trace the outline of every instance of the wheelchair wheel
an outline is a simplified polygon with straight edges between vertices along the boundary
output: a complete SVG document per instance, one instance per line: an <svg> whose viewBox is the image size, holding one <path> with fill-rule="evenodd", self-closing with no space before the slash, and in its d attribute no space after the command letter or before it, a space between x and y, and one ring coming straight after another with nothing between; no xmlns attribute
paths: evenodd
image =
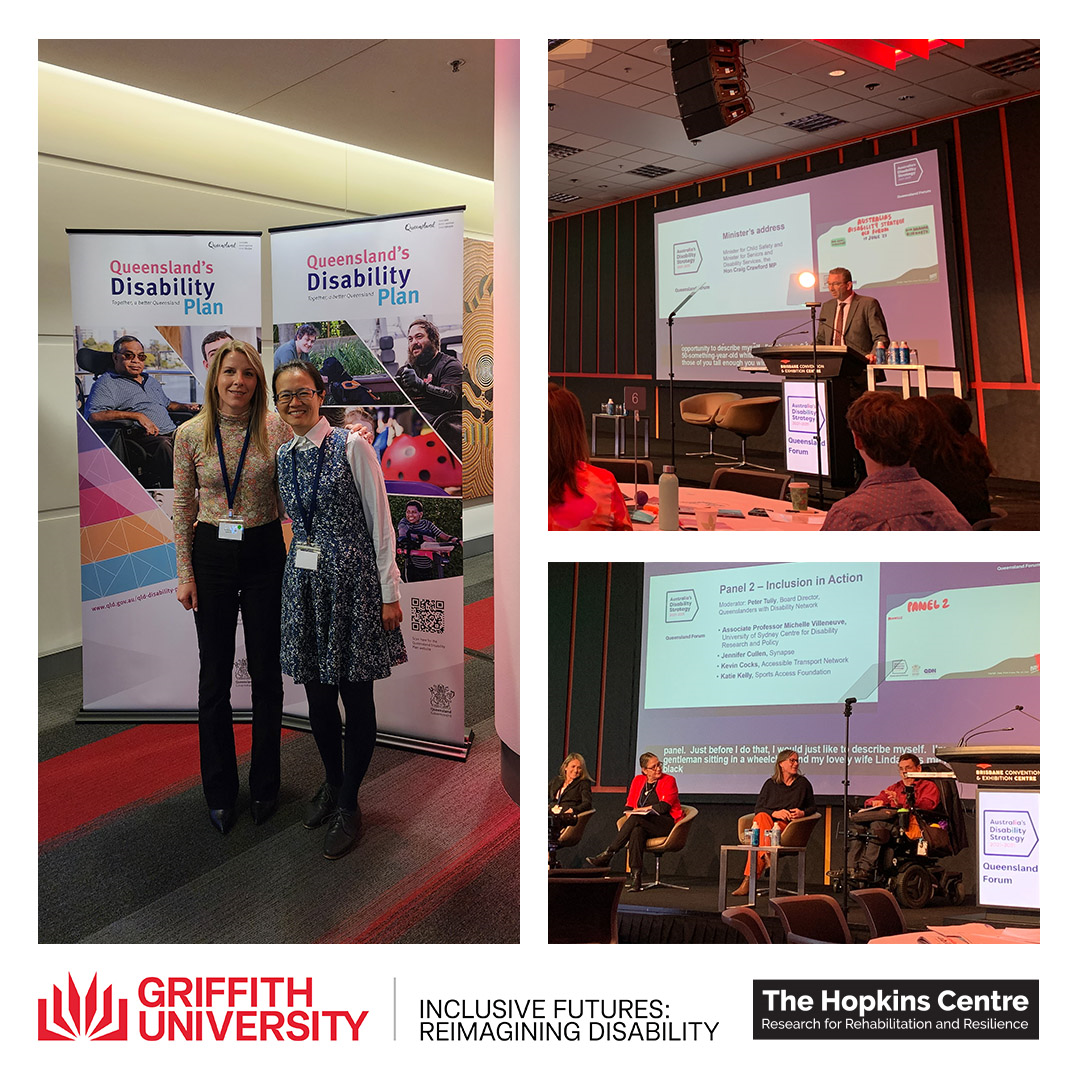
<svg viewBox="0 0 1080 1080"><path fill-rule="evenodd" d="M923 908L930 898L933 888L931 876L925 867L914 863L910 863L902 868L896 880L895 890L899 903L903 906L909 908Z"/></svg>

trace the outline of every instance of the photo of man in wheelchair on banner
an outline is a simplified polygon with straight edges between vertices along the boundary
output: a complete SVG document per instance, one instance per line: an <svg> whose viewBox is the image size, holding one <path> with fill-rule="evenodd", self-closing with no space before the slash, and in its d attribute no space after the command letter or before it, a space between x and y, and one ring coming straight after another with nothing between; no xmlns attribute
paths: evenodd
<svg viewBox="0 0 1080 1080"><path fill-rule="evenodd" d="M862 808L850 813L846 869L830 874L834 891L843 891L845 873L851 888L883 887L892 890L903 907L921 908L937 896L955 905L962 902L964 895L961 871L942 868L937 860L957 854L968 846L965 818L955 779L944 763L922 764L916 754L904 754L896 763L901 780L866 800ZM937 771L948 774L937 779L933 775Z"/></svg>

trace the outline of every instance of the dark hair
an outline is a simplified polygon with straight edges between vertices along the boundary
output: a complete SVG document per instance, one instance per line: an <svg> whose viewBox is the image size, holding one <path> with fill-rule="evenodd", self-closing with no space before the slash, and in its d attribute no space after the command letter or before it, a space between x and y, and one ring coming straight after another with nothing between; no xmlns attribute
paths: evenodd
<svg viewBox="0 0 1080 1080"><path fill-rule="evenodd" d="M854 401L847 411L846 417L849 428L861 441L868 457L879 465L892 467L904 465L910 461L919 440L920 428L918 418L897 395L884 391L867 391Z"/></svg>
<svg viewBox="0 0 1080 1080"><path fill-rule="evenodd" d="M963 455L973 471L983 473L987 476L992 475L995 470L984 443L971 429L973 419L970 407L964 400L951 394L940 394L929 398L930 402L939 410L960 438L960 444Z"/></svg>
<svg viewBox="0 0 1080 1080"><path fill-rule="evenodd" d="M417 325L423 326L429 339L437 351L441 348L441 335L439 330L436 325L427 319L419 318L413 320L409 325L409 329Z"/></svg>
<svg viewBox="0 0 1080 1080"><path fill-rule="evenodd" d="M231 340L231 334L225 330L215 330L207 334L202 340L200 349L204 354L206 346L217 340Z"/></svg>
<svg viewBox="0 0 1080 1080"><path fill-rule="evenodd" d="M919 426L919 439L911 458L911 464L924 476L924 470L932 471L938 469L962 469L964 456L960 439L941 411L934 406L928 398L915 396L904 403L917 419Z"/></svg>
<svg viewBox="0 0 1080 1080"><path fill-rule="evenodd" d="M898 759L898 763L908 760L913 761L917 768L921 767L921 760L915 753L902 753Z"/></svg>
<svg viewBox="0 0 1080 1080"><path fill-rule="evenodd" d="M299 327L294 334L294 340L297 338L308 335L318 337L319 333L318 329L313 325L309 323Z"/></svg>
<svg viewBox="0 0 1080 1080"><path fill-rule="evenodd" d="M576 473L580 463L589 461L589 449L584 416L579 400L573 393L551 381L548 392L549 407L548 424L549 458L549 505L562 504L568 491L579 498L582 494L578 486Z"/></svg>
<svg viewBox="0 0 1080 1080"><path fill-rule="evenodd" d="M273 398L276 402L276 385L279 375L290 370L297 370L308 374L311 378L316 392L320 394L325 394L326 390L324 379L318 368L308 360L296 359L283 364L274 370L271 387Z"/></svg>
<svg viewBox="0 0 1080 1080"><path fill-rule="evenodd" d="M424 509L423 504L418 500L412 499L406 502L405 507L407 509L411 506L419 510L422 515Z"/></svg>
<svg viewBox="0 0 1080 1080"><path fill-rule="evenodd" d="M837 267L828 271L828 276L835 274L842 275L842 280L848 282L852 281L851 271L843 267Z"/></svg>
<svg viewBox="0 0 1080 1080"><path fill-rule="evenodd" d="M658 756L652 752L645 752L640 756L639 761L640 767L644 770L648 761L655 759L659 761Z"/></svg>
<svg viewBox="0 0 1080 1080"><path fill-rule="evenodd" d="M973 420L971 409L964 400L952 394L941 394L932 396L929 400L943 415L958 435L965 435L970 431Z"/></svg>
<svg viewBox="0 0 1080 1080"><path fill-rule="evenodd" d="M137 342L141 347L142 344L141 340L134 336L129 335L127 336L122 336L114 342L113 349L114 355L118 355L122 350L123 346L129 342Z"/></svg>

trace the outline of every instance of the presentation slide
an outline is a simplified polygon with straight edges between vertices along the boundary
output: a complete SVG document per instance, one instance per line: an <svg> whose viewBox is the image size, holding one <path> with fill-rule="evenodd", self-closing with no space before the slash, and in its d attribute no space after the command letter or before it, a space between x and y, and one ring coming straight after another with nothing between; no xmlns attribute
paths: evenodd
<svg viewBox="0 0 1080 1080"><path fill-rule="evenodd" d="M906 340L923 364L955 366L945 233L950 224L945 219L939 152L933 149L817 177L661 212L654 216L658 378L668 376L668 316L677 311L672 334L675 378L690 381L772 381L772 377L738 371L740 366L758 363L749 351L758 345L810 343L811 324L806 302L829 300L825 283L829 270L838 266L850 269L856 290L878 298L893 340ZM818 287L807 291L797 283L799 273L814 271Z"/></svg>
<svg viewBox="0 0 1080 1080"><path fill-rule="evenodd" d="M908 751L932 761L934 745L953 744L967 731L1021 703L1028 714L1039 715L1039 564L907 563L655 564L645 565L637 751L657 753L686 793L753 794L771 774L777 752L798 749L804 770L818 794L843 794L845 701L854 698L850 723L850 793L871 795L894 782L896 757ZM1003 721L1010 733L988 738L1015 744L1040 743L1037 721L1016 712Z"/></svg>
<svg viewBox="0 0 1080 1080"><path fill-rule="evenodd" d="M810 703L838 702L860 690L876 699L878 564L855 565L839 573L826 564L800 564L793 574L788 567L764 566L653 578L647 621L649 662L645 680L646 709L765 705L781 700L800 700Z"/></svg>
<svg viewBox="0 0 1080 1080"><path fill-rule="evenodd" d="M978 875L977 904L994 907L1040 908L1039 872L1039 792L1023 790L978 790L976 813L978 835Z"/></svg>

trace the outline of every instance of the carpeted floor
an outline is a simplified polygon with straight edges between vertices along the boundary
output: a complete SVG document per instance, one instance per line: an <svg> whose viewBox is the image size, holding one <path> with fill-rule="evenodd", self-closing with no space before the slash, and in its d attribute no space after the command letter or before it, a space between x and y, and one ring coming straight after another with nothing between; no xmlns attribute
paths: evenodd
<svg viewBox="0 0 1080 1080"><path fill-rule="evenodd" d="M494 729L492 562L490 553L465 560L466 714L476 739L465 763L379 747L360 792L364 829L356 849L334 863L321 857L322 830L306 831L300 824L302 809L321 780L321 767L310 736L296 732L283 733L281 804L272 819L257 827L252 823L242 789L237 825L223 838L208 823L199 778L196 728L191 724L75 724L81 701L81 676L65 676L41 684L39 694L39 940L43 943L322 943L357 942L448 943L518 941L518 807L504 792L499 779L500 745ZM251 742L246 726L237 726L238 753L246 754Z"/></svg>

